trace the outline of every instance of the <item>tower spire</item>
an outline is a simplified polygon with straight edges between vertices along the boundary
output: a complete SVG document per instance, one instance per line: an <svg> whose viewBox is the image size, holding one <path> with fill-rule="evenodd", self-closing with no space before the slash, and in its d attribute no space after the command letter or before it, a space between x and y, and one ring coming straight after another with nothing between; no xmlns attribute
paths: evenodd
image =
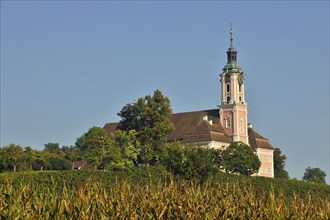
<svg viewBox="0 0 330 220"><path fill-rule="evenodd" d="M230 24L230 46L227 51L227 63L223 69L231 72L235 72L235 71L239 72L242 70L237 62L237 52L235 48L233 46L233 33L232 24Z"/></svg>
<svg viewBox="0 0 330 220"><path fill-rule="evenodd" d="M233 36L232 23L230 25L230 48L233 48L233 42L232 44L233 40Z"/></svg>

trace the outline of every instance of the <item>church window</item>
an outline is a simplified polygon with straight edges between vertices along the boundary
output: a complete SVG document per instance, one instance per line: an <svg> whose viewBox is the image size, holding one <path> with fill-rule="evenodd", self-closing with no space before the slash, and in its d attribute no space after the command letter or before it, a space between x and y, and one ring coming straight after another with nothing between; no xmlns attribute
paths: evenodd
<svg viewBox="0 0 330 220"><path fill-rule="evenodd" d="M230 92L230 84L227 84L226 86L227 90L225 91Z"/></svg>
<svg viewBox="0 0 330 220"><path fill-rule="evenodd" d="M239 92L241 92L241 85L239 83Z"/></svg>
<svg viewBox="0 0 330 220"><path fill-rule="evenodd" d="M227 117L226 120L226 128L230 128L231 124L230 119L230 117Z"/></svg>
<svg viewBox="0 0 330 220"><path fill-rule="evenodd" d="M227 96L227 101L229 104L230 100L230 96Z"/></svg>
<svg viewBox="0 0 330 220"><path fill-rule="evenodd" d="M242 97L240 95L239 97L239 101L241 102L242 101Z"/></svg>

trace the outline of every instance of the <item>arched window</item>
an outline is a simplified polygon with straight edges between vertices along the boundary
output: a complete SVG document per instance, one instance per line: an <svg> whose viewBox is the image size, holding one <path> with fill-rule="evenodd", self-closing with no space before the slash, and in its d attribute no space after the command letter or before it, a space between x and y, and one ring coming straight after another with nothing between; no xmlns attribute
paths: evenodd
<svg viewBox="0 0 330 220"><path fill-rule="evenodd" d="M230 117L227 117L226 120L226 128L230 128L231 124Z"/></svg>
<svg viewBox="0 0 330 220"><path fill-rule="evenodd" d="M229 82L226 86L226 91L229 92L230 92L230 86Z"/></svg>

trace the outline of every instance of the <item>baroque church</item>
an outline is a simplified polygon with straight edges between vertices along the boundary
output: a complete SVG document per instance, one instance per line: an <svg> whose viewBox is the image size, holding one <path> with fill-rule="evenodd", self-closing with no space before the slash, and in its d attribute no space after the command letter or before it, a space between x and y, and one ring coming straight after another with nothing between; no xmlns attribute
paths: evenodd
<svg viewBox="0 0 330 220"><path fill-rule="evenodd" d="M187 143L202 147L213 148L222 148L227 146L232 142L236 142L240 141L247 144L253 148L261 163L261 165L258 173L253 175L257 176L274 177L273 153L274 149L267 138L263 137L253 129L252 124L248 123L247 112L247 103L245 99L244 74L240 66L237 62L237 52L233 45L233 33L230 29L230 46L227 52L227 64L223 67L223 71L220 75L221 89L221 101L218 109L214 109L191 112L183 112L170 115L170 119L176 129L168 134L168 141L173 141L178 140L182 143ZM109 134L114 133L119 123L107 123L104 127L105 131Z"/></svg>

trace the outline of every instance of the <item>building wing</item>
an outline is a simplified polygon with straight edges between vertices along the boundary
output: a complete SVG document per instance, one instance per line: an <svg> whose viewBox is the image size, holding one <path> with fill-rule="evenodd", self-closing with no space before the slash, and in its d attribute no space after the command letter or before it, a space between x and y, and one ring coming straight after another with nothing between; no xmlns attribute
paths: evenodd
<svg viewBox="0 0 330 220"><path fill-rule="evenodd" d="M262 136L258 133L252 128L251 127L249 128L248 129L249 145L253 147L254 149L261 148L265 149L274 150L273 146L270 143L268 139Z"/></svg>

